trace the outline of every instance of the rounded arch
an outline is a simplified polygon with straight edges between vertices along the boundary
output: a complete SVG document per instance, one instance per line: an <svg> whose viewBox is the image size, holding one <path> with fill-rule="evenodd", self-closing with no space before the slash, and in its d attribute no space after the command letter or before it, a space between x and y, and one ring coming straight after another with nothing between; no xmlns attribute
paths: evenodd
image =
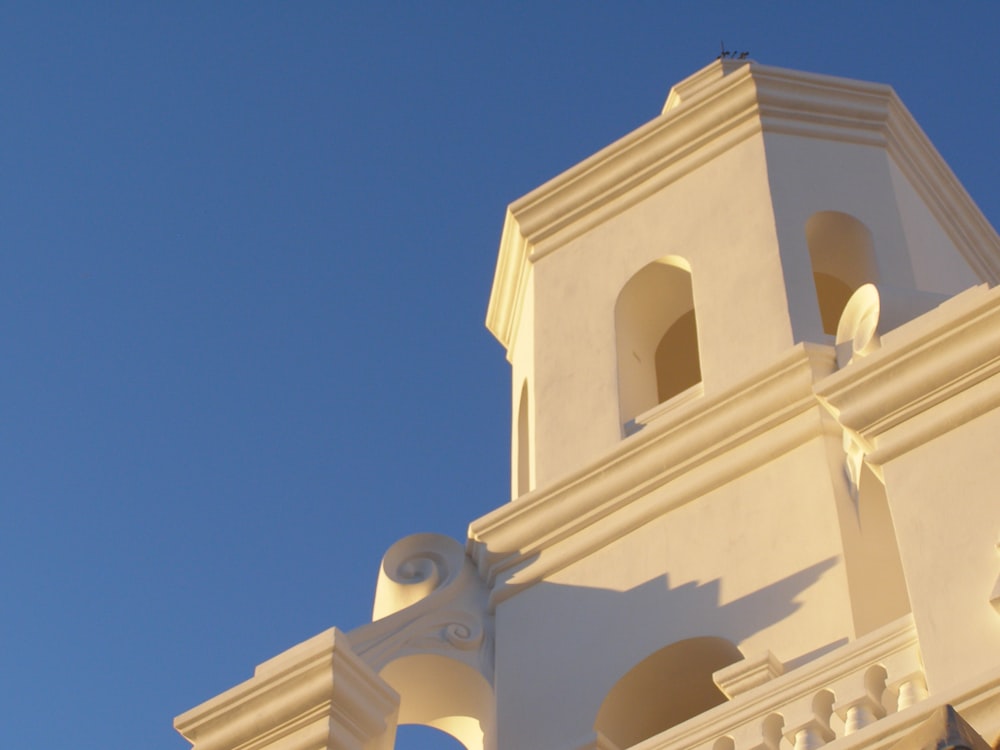
<svg viewBox="0 0 1000 750"><path fill-rule="evenodd" d="M615 327L617 350L619 394L622 423L626 426L642 413L702 381L690 264L681 256L669 255L648 264L632 276L619 293L615 307Z"/></svg>
<svg viewBox="0 0 1000 750"><path fill-rule="evenodd" d="M494 702L491 688L484 676L468 665L446 656L425 653L402 656L388 663L378 674L400 695L398 724L412 724L432 727L452 736L468 750L490 750L490 744L494 731Z"/></svg>
<svg viewBox="0 0 1000 750"><path fill-rule="evenodd" d="M396 741L394 745L394 750L411 750L415 748L434 748L454 750L459 750L464 747L458 740L444 732L424 725L409 724L397 726Z"/></svg>
<svg viewBox="0 0 1000 750"><path fill-rule="evenodd" d="M630 747L728 700L711 678L714 672L743 658L742 654L733 643L723 638L706 636L687 639L673 643L648 656L623 675L608 692L597 714L594 727L620 747Z"/></svg>
<svg viewBox="0 0 1000 750"><path fill-rule="evenodd" d="M865 224L853 216L839 211L821 211L813 214L806 222L805 231L819 308L824 332L836 336L840 316L852 294L862 285L879 281L872 234Z"/></svg>

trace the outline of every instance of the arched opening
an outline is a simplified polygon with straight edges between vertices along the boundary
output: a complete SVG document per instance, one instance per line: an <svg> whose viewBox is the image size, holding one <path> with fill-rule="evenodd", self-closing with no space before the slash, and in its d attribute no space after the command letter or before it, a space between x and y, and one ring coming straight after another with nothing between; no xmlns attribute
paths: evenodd
<svg viewBox="0 0 1000 750"><path fill-rule="evenodd" d="M878 282L878 274L871 232L862 222L845 213L834 211L822 211L814 214L807 220L805 228L818 304L824 332L831 335L836 335L839 319L850 296L863 284Z"/></svg>
<svg viewBox="0 0 1000 750"><path fill-rule="evenodd" d="M415 654L394 659L378 673L400 696L398 723L428 726L444 732L459 741L466 750L491 750L494 733L494 700L491 687L482 675L471 667L449 657L429 654Z"/></svg>
<svg viewBox="0 0 1000 750"><path fill-rule="evenodd" d="M656 348L655 357L658 403L662 403L702 380L698 355L697 334L694 310L692 309L680 317L664 334Z"/></svg>
<svg viewBox="0 0 1000 750"><path fill-rule="evenodd" d="M443 732L427 725L398 725L394 750L464 750L465 746L455 738Z"/></svg>
<svg viewBox="0 0 1000 750"><path fill-rule="evenodd" d="M667 256L645 266L628 281L619 294L615 308L619 393L622 422L626 427L644 412L682 393L702 381L690 268L683 258Z"/></svg>
<svg viewBox="0 0 1000 750"><path fill-rule="evenodd" d="M711 678L714 672L744 658L738 648L728 640L716 637L697 637L674 643L652 654L631 669L615 683L599 709L594 727L619 747L628 747L677 725L728 700Z"/></svg>
<svg viewBox="0 0 1000 750"><path fill-rule="evenodd" d="M530 440L528 394L527 381L522 386L519 401L515 450L516 480L516 497L530 491L530 457L531 453Z"/></svg>

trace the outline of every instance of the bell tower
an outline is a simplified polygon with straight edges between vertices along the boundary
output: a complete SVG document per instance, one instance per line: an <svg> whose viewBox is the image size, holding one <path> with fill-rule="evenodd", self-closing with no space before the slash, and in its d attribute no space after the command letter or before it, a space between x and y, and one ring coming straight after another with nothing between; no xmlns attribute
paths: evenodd
<svg viewBox="0 0 1000 750"><path fill-rule="evenodd" d="M177 718L176 727L200 750L393 750L397 724L436 726L470 750L812 750L990 749L1000 736L1000 471L996 460L1000 420L1000 240L889 87L725 59L712 64L672 88L661 115L508 207L487 321L512 363L512 498L469 525L465 544L434 534L413 534L390 547L379 571L372 621L347 632L331 629L263 663L247 681Z"/></svg>
<svg viewBox="0 0 1000 750"><path fill-rule="evenodd" d="M748 61L718 60L672 88L661 115L509 206L487 318L488 327L507 349L512 368L512 494L514 498L584 467L639 431L664 411L722 393L800 343L833 344L841 313L850 295L865 283L877 284L885 305L901 310L899 322L976 283L1000 280L995 235L890 87L774 68Z"/></svg>

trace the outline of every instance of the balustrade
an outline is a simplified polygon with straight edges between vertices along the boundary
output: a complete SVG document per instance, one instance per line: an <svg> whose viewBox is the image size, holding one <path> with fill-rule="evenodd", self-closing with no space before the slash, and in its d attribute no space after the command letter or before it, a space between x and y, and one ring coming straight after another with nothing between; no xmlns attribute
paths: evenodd
<svg viewBox="0 0 1000 750"><path fill-rule="evenodd" d="M928 696L912 617L904 618L783 675L772 654L757 656L719 671L717 682L731 700L635 746L635 750L816 750L836 738L848 736L887 716L902 711Z"/></svg>

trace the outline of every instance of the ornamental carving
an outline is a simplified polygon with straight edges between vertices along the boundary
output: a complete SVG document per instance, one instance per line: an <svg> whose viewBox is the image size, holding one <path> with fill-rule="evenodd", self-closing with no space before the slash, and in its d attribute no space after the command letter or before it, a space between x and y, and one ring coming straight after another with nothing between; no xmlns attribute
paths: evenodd
<svg viewBox="0 0 1000 750"><path fill-rule="evenodd" d="M393 545L384 556L377 583L372 623L360 627L349 634L355 652L377 672L396 659L413 655L435 655L449 657L475 669L491 684L493 675L493 617L487 613L488 590L462 546L455 540L438 534L418 534L404 538Z"/></svg>

